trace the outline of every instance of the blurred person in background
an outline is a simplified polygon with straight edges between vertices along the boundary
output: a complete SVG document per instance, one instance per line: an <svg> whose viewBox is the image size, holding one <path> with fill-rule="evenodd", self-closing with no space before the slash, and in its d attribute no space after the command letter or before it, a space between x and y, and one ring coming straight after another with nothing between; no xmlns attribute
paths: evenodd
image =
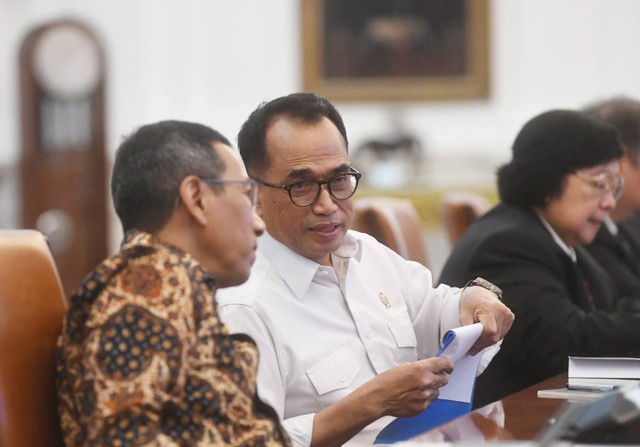
<svg viewBox="0 0 640 447"><path fill-rule="evenodd" d="M621 176L624 180L624 192L618 201L616 206L605 219L593 242L585 247L591 254L614 279L623 296L638 298L638 305L640 309L640 221L638 217L640 212L640 101L625 97L616 97L611 99L601 101L589 106L586 110L615 127L619 134L623 145L624 153L620 160L620 168Z"/></svg>
<svg viewBox="0 0 640 447"><path fill-rule="evenodd" d="M481 406L567 370L569 356L612 356L629 354L640 350L640 313L628 312L614 281L581 245L591 242L607 216L615 207L623 189L619 159L624 154L616 129L599 120L580 111L552 110L534 117L523 126L512 145L512 160L498 169L497 179L500 202L491 210L472 224L455 247L445 264L439 281L463 286L469 279L482 276L503 289L504 302L515 313L516 319L499 352L476 383L474 406Z"/></svg>

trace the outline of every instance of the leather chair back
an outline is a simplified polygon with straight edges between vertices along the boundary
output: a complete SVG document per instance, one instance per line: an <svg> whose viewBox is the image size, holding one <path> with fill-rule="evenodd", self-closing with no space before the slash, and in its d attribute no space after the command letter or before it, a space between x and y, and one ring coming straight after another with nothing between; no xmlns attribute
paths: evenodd
<svg viewBox="0 0 640 447"><path fill-rule="evenodd" d="M450 192L443 195L441 201L441 211L445 232L449 240L450 246L453 247L462 236L471 223L488 211L490 207L489 201L483 196L476 193L468 192Z"/></svg>
<svg viewBox="0 0 640 447"><path fill-rule="evenodd" d="M428 267L429 261L424 239L424 232L420 218L414 206L409 200L389 197L368 197L354 200L354 213L351 228L372 235L380 242L407 259L417 261Z"/></svg>
<svg viewBox="0 0 640 447"><path fill-rule="evenodd" d="M61 330L66 304L58 272L45 238L41 233L34 230L0 230L0 447L25 447L62 446L63 442L58 420L55 384L55 360L54 355L56 340Z"/></svg>

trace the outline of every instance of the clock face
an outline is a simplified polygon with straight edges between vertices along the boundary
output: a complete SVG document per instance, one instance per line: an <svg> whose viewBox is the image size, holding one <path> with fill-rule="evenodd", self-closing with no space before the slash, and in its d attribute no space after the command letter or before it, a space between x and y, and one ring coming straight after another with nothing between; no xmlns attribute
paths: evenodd
<svg viewBox="0 0 640 447"><path fill-rule="evenodd" d="M98 47L96 43L88 33L78 26L70 24L53 25L38 36L34 48L32 66L34 70L36 81L43 90L53 96L68 99L83 97L94 91L102 76L102 65Z"/></svg>

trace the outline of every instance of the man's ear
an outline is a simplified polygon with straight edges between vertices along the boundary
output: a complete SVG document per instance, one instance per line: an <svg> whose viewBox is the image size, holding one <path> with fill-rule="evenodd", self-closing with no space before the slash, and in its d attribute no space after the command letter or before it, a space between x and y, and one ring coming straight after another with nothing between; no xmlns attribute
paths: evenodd
<svg viewBox="0 0 640 447"><path fill-rule="evenodd" d="M619 162L622 173L627 173L627 172L635 170L637 167L637 165L632 157L629 152L625 152L621 158L620 157Z"/></svg>
<svg viewBox="0 0 640 447"><path fill-rule="evenodd" d="M208 219L207 217L206 210L207 204L205 200L205 196L209 191L204 190L206 186L195 176L187 176L182 181L179 188L179 198L186 212L201 225L206 225Z"/></svg>

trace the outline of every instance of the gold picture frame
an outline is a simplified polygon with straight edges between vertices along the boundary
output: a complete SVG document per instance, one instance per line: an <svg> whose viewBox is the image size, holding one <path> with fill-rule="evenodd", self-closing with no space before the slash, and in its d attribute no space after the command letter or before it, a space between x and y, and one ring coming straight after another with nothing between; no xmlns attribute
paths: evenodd
<svg viewBox="0 0 640 447"><path fill-rule="evenodd" d="M409 101L479 99L489 96L489 19L489 0L415 0L411 2L390 0L373 2L369 0L300 0L303 55L303 88L335 101Z"/></svg>

